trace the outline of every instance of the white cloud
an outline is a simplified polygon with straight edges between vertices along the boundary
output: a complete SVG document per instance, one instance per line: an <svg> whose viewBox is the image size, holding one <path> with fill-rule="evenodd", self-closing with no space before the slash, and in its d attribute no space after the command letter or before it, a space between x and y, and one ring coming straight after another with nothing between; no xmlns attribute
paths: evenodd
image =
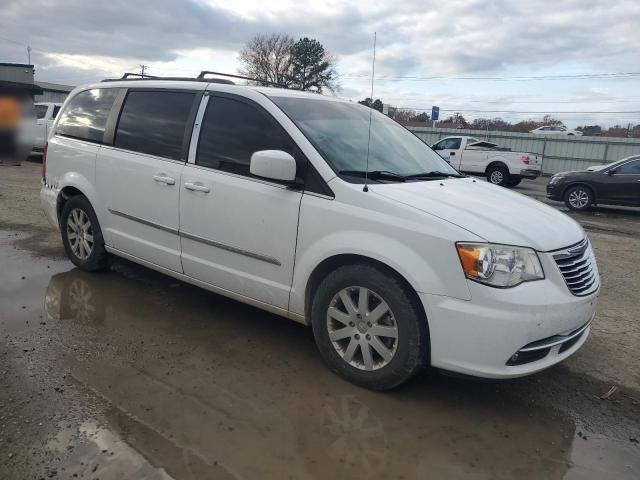
<svg viewBox="0 0 640 480"><path fill-rule="evenodd" d="M634 70L640 63L640 3L636 0L530 0L522 3L509 0L450 0L442 2L379 0L375 2L324 0L305 2L297 0L183 0L87 2L83 0L6 0L0 12L1 36L32 45L39 73L51 76L43 79L72 83L116 75L145 62L155 74L187 74L213 68L236 71L238 49L256 33L277 31L319 39L338 59L344 95L355 98L368 95L373 31L378 33L377 71L380 76L415 76L460 75L483 76L546 75L564 73L615 72ZM476 82L466 81L392 82L376 81L376 94L389 102L428 105L438 102L478 108L502 104L524 109L522 101L552 100L539 108L558 109L553 99L585 100L574 109L591 110L603 104L618 110L631 108L619 102L633 94L633 81L515 82ZM24 61L25 48L0 40L0 57L7 61ZM606 100L598 89L608 88Z"/></svg>

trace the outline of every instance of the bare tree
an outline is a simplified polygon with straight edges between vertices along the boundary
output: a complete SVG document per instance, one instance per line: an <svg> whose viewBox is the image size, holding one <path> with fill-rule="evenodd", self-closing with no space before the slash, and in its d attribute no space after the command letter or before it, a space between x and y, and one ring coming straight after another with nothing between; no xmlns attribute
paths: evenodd
<svg viewBox="0 0 640 480"><path fill-rule="evenodd" d="M438 122L436 127L443 128L459 128L457 129L469 128L469 124L465 118L461 113L457 112L455 114L445 119Z"/></svg>
<svg viewBox="0 0 640 480"><path fill-rule="evenodd" d="M260 80L273 82L289 86L292 83L291 78L291 73L293 62L293 58L292 53L295 42L294 38L286 34L273 33L269 35L259 34L252 38L240 52L239 56L239 60L242 65L239 74Z"/></svg>
<svg viewBox="0 0 640 480"><path fill-rule="evenodd" d="M402 124L407 123L413 120L417 115L417 111L410 109L399 109L397 108L390 112L390 117L397 122Z"/></svg>

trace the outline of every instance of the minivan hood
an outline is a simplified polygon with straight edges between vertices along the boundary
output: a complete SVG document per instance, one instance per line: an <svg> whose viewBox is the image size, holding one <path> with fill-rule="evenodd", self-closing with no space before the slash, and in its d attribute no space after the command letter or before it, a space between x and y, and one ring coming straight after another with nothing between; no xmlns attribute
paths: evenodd
<svg viewBox="0 0 640 480"><path fill-rule="evenodd" d="M443 180L381 184L370 185L370 190L374 193L438 217L457 225L483 238L488 242L531 247L539 251L549 251L569 246L579 242L586 236L579 224L567 215L545 204L520 194L486 182L469 178L456 179L451 178Z"/></svg>

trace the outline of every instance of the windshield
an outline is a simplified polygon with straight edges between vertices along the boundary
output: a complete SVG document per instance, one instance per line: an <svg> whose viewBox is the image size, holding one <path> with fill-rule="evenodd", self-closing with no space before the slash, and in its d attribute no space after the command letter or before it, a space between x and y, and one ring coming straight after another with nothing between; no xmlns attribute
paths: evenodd
<svg viewBox="0 0 640 480"><path fill-rule="evenodd" d="M587 170L590 171L599 171L604 170L612 166L612 164L606 164L604 165L588 167Z"/></svg>
<svg viewBox="0 0 640 480"><path fill-rule="evenodd" d="M295 123L333 169L351 183L364 183L364 178L353 173L367 171L367 156L369 133L369 119L371 113L371 123L368 168L368 172L384 172L405 177L427 173L440 172L449 175L458 175L457 171L450 166L429 147L414 135L394 121L376 111L361 105L317 98L281 97L270 97L289 117ZM389 175L383 178L387 181L393 181L393 177ZM379 176L373 180L382 181Z"/></svg>
<svg viewBox="0 0 640 480"><path fill-rule="evenodd" d="M622 163L621 159L616 161L612 162L602 165L587 167L587 171L601 171L612 167L619 163Z"/></svg>

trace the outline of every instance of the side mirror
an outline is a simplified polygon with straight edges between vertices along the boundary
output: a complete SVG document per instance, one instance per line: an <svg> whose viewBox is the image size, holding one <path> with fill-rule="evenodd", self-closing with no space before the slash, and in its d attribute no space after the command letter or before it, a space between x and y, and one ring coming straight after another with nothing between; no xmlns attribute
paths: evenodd
<svg viewBox="0 0 640 480"><path fill-rule="evenodd" d="M434 144L430 147L435 151L440 150L439 145L435 144Z"/></svg>
<svg viewBox="0 0 640 480"><path fill-rule="evenodd" d="M250 161L250 173L259 177L278 181L293 182L296 178L296 163L294 158L289 154L283 151L277 150L265 150L252 153Z"/></svg>
<svg viewBox="0 0 640 480"><path fill-rule="evenodd" d="M612 176L616 173L616 170L615 169L611 169L607 171L607 175Z"/></svg>

